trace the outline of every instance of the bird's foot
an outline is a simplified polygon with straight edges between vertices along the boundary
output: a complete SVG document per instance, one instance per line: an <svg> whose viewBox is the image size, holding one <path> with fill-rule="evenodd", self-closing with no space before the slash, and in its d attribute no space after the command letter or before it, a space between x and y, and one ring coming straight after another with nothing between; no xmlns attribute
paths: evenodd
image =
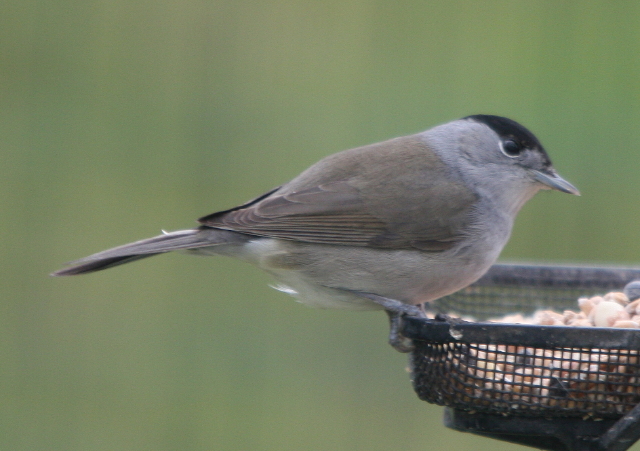
<svg viewBox="0 0 640 451"><path fill-rule="evenodd" d="M386 310L389 320L390 328L388 342L396 351L403 353L408 353L414 351L414 345L412 340L406 337L401 334L402 325L402 321L405 315L406 314Z"/></svg>
<svg viewBox="0 0 640 451"><path fill-rule="evenodd" d="M389 338L388 342L397 351L403 353L411 352L414 348L412 340L406 337L401 334L402 324L402 320L405 316L409 316L422 318L426 318L426 314L422 305L414 305L406 304L396 300L365 292L351 291L357 295L366 298L382 306L389 317L390 327Z"/></svg>

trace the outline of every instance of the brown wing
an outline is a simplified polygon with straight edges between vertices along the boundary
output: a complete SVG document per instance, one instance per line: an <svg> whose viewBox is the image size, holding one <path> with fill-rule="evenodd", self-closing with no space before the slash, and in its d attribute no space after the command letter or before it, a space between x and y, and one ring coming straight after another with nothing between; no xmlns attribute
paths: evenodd
<svg viewBox="0 0 640 451"><path fill-rule="evenodd" d="M261 236L313 243L400 249L415 249L438 251L449 249L463 236L468 221L469 211L475 197L457 183L451 182L441 170L442 162L433 156L425 157L425 145L413 137L394 139L393 152L388 152L390 142L354 149L337 154L321 161L289 183L242 206L200 218L202 225ZM450 203L450 196L457 196L462 202Z"/></svg>
<svg viewBox="0 0 640 451"><path fill-rule="evenodd" d="M208 226L263 236L317 243L366 246L371 245L376 239L388 232L384 222L367 213L357 192L345 182L336 182L296 192L279 194L278 190L266 198L246 207L213 214L200 219L201 223Z"/></svg>

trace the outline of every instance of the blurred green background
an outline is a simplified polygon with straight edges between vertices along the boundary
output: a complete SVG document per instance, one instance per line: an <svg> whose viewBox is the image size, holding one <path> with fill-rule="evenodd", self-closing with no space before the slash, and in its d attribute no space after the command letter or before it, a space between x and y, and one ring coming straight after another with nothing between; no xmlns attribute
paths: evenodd
<svg viewBox="0 0 640 451"><path fill-rule="evenodd" d="M0 21L0 236L2 276L0 287L0 450L440 450L506 450L522 448L451 431L441 426L441 409L417 400L405 371L406 359L386 345L387 324L384 314L313 310L268 287L270 279L253 267L228 259L169 255L85 277L53 279L47 275L66 261L133 240L193 225L199 216L243 202L287 180L317 160L336 151L418 131L473 113L490 113L512 117L532 129L544 143L560 173L582 190L582 198L549 192L539 195L523 209L502 259L640 264L640 156L640 2L476 1L342 1L64 0L58 1L3 1Z"/></svg>

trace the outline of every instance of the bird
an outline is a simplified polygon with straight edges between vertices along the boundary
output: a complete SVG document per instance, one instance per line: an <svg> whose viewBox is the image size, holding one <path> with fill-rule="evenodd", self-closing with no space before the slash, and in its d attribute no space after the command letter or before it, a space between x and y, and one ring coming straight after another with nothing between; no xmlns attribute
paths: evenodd
<svg viewBox="0 0 640 451"><path fill-rule="evenodd" d="M235 257L255 265L272 275L278 283L276 288L295 297L301 302L315 307L360 310L385 310L389 316L391 327L389 342L398 351L409 352L413 346L400 333L403 316L424 316L423 305L464 288L480 278L496 261L509 238L518 212L540 190L551 189L580 196L579 190L556 172L546 151L534 134L518 122L501 116L476 114L436 126L423 132L350 149L327 156L291 180L242 205L201 217L196 228L170 232L103 251L75 261L51 275L64 276L91 273L163 253L181 251L204 255L218 255Z"/></svg>

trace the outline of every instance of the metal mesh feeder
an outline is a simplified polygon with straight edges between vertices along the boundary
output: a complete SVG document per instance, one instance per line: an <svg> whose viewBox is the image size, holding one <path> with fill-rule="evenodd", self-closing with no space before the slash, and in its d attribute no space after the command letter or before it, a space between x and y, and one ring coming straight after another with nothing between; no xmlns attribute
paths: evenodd
<svg viewBox="0 0 640 451"><path fill-rule="evenodd" d="M549 450L627 450L640 436L640 342L640 329L524 325L469 322L439 314L432 320L406 318L402 334L414 341L415 348L411 355L413 387L421 400L445 406L445 425L454 429ZM519 311L530 313L541 308L575 308L578 296L593 295L603 291L619 290L632 280L640 278L640 270L608 268L497 265L477 283L462 292L437 302L432 309L485 319Z"/></svg>

